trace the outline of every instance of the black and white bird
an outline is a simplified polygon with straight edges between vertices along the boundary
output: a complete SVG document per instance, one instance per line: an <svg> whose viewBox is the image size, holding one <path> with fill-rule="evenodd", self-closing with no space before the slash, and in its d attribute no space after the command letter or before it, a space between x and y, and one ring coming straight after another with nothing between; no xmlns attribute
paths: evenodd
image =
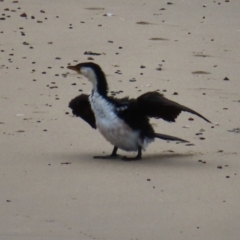
<svg viewBox="0 0 240 240"><path fill-rule="evenodd" d="M161 118L166 121L170 122L174 122L178 115L183 111L189 112L198 116L210 123L210 121L195 111L189 108L179 104L166 98L161 94L157 92L147 92L135 99L127 98L128 97L119 99L108 96L108 84L104 73L99 65L91 62L84 63L81 63L74 66L69 66L66 68L73 70L87 78L92 84L92 90L90 95L82 94L71 100L69 106L72 110L73 114L84 119L93 129L98 129L105 139L114 146L112 153L107 156L95 156L95 158L115 158L120 157L117 153L118 148L127 151L137 151L137 156L133 158L121 157L125 160L137 160L142 158L142 150L145 150L148 144L154 141L155 138L158 138L169 141L173 141L188 142L188 141L175 137L155 132L149 121L149 118Z"/></svg>

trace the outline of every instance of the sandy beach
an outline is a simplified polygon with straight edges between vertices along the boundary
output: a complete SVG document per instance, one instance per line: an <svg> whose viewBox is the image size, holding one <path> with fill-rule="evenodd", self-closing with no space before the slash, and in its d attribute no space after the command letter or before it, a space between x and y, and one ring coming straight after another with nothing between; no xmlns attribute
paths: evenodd
<svg viewBox="0 0 240 240"><path fill-rule="evenodd" d="M0 0L0 161L0 240L80 240L147 240L167 240L171 239L186 240L238 240L240 235L240 210L239 206L240 188L240 51L240 1L226 0L211 1L203 0L166 1L108 0L95 1L65 0ZM147 148L141 161L133 161L93 159L94 155L109 154L113 148L99 133L79 118L73 116L68 106L69 101L77 95L91 92L91 84L85 79L67 69L67 65L90 61L100 64L107 76L111 93L120 92L115 97L137 97L145 92L158 90L168 98L196 110L210 120L210 124L194 115L182 112L175 123L169 123L162 120L151 120L156 131L189 140L190 145L157 140ZM132 157L136 153L119 152Z"/></svg>

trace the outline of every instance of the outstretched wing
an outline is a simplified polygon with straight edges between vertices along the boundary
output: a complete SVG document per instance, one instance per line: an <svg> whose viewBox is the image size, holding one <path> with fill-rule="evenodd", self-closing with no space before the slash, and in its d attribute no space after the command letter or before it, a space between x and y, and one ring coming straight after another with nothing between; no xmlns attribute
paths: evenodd
<svg viewBox="0 0 240 240"><path fill-rule="evenodd" d="M138 97L137 100L143 112L149 117L161 118L167 121L171 122L175 122L175 120L182 111L185 111L196 115L202 118L206 121L210 123L212 123L211 122L200 114L193 110L189 108L170 100L164 97L164 95L157 92L148 92Z"/></svg>
<svg viewBox="0 0 240 240"><path fill-rule="evenodd" d="M96 129L95 117L90 104L89 99L89 95L83 94L81 94L70 101L69 106L72 110L72 113L77 116L80 117L89 124L92 128Z"/></svg>

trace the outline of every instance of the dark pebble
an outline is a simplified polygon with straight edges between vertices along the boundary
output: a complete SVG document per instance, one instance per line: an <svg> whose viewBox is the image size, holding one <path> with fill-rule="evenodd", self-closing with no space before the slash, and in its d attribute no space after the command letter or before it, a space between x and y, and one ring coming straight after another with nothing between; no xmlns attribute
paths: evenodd
<svg viewBox="0 0 240 240"><path fill-rule="evenodd" d="M96 55L97 56L102 54L99 53L95 53L90 51L86 51L85 50L84 55Z"/></svg>
<svg viewBox="0 0 240 240"><path fill-rule="evenodd" d="M184 145L186 146L196 146L194 144L190 143L186 144Z"/></svg>
<svg viewBox="0 0 240 240"><path fill-rule="evenodd" d="M20 13L20 17L27 17L27 14L26 13L22 13L21 15Z"/></svg>

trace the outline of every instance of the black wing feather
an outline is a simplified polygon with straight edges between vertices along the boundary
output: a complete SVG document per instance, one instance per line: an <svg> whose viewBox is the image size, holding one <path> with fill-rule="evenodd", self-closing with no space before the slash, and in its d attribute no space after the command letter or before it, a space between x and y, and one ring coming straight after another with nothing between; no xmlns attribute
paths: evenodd
<svg viewBox="0 0 240 240"><path fill-rule="evenodd" d="M72 110L72 113L77 116L80 117L89 124L92 128L96 129L96 125L95 118L94 114L91 108L91 106L89 100L89 95L83 94L81 94L70 101L69 106Z"/></svg>
<svg viewBox="0 0 240 240"><path fill-rule="evenodd" d="M141 107L142 111L149 117L161 118L167 121L171 122L175 122L175 120L182 111L185 111L196 115L202 118L206 121L210 123L212 123L211 122L200 114L193 110L189 108L170 100L164 97L164 95L157 92L148 92L138 97L137 100Z"/></svg>

